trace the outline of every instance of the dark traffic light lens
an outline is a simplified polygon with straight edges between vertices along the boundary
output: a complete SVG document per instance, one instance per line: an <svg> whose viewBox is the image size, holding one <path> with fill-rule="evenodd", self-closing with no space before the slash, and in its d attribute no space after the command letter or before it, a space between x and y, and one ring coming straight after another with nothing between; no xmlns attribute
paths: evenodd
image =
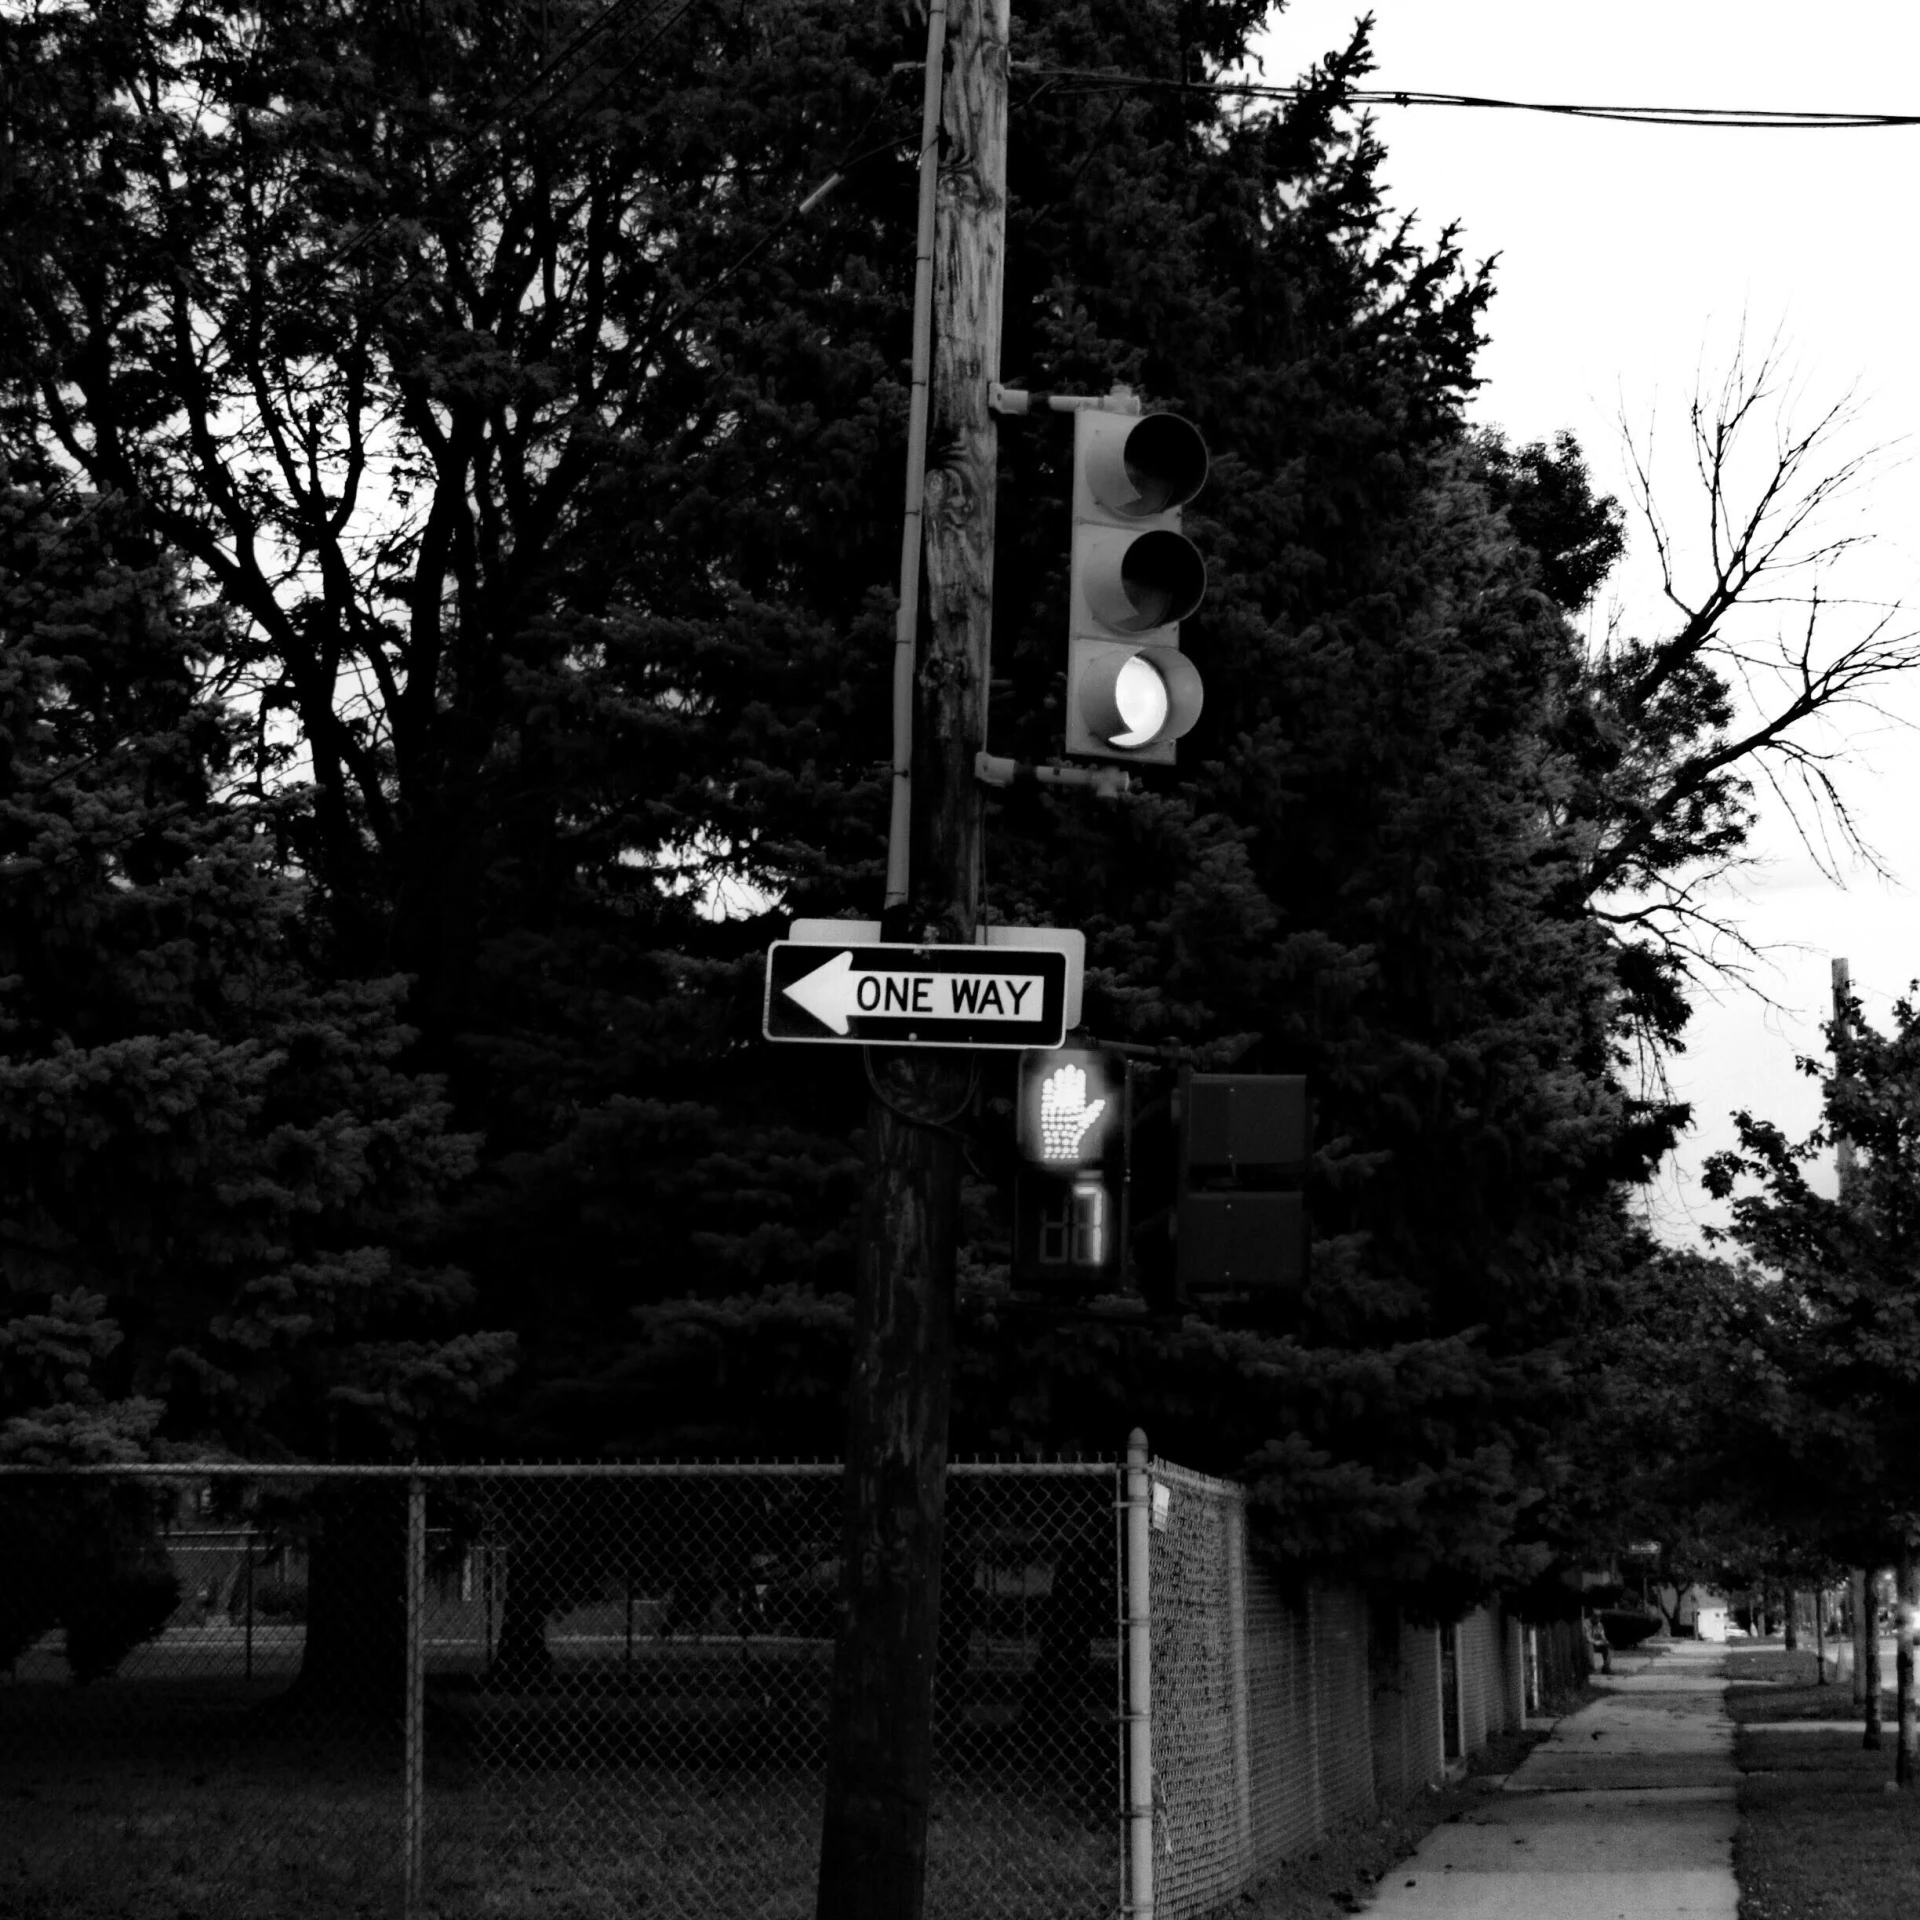
<svg viewBox="0 0 1920 1920"><path fill-rule="evenodd" d="M1136 616L1130 631L1140 631L1185 619L1198 607L1205 590L1205 566L1196 547L1182 535L1157 529L1130 541L1121 564L1121 586Z"/></svg>
<svg viewBox="0 0 1920 1920"><path fill-rule="evenodd" d="M1122 456L1127 478L1140 497L1128 510L1137 516L1158 513L1183 505L1200 491L1208 470L1207 450L1199 433L1187 420L1173 414L1154 414L1143 417L1127 436Z"/></svg>

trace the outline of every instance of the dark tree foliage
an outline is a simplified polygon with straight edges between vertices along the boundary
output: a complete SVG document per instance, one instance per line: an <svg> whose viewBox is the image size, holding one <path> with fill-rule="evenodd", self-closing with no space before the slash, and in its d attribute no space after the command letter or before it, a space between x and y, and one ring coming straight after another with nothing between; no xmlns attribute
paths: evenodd
<svg viewBox="0 0 1920 1920"><path fill-rule="evenodd" d="M1777 1280L1748 1262L1662 1247L1637 1237L1626 1246L1575 1366L1586 1412L1565 1443L1563 1469L1547 1498L1526 1517L1525 1532L1552 1556L1526 1603L1546 1610L1562 1597L1577 1597L1581 1573L1611 1563L1644 1580L1673 1619L1681 1595L1696 1581L1728 1591L1763 1576L1809 1578L1823 1565L1809 1548L1820 1528L1796 1502L1805 1495L1783 1450L1795 1422L1777 1362L1797 1333L1797 1303Z"/></svg>
<svg viewBox="0 0 1920 1920"><path fill-rule="evenodd" d="M1831 1061L1802 1060L1802 1069L1823 1081L1823 1124L1803 1142L1790 1142L1776 1125L1743 1112L1736 1116L1740 1146L1709 1159L1704 1182L1716 1197L1733 1199L1731 1239L1775 1281L1776 1312L1753 1356L1768 1385L1746 1410L1756 1445L1750 1472L1768 1477L1775 1510L1791 1518L1802 1541L1855 1565L1882 1565L1920 1533L1920 1005L1904 999L1895 1005L1893 1032L1884 1035L1864 1024L1856 1001L1828 1029ZM1843 1193L1829 1198L1811 1186L1805 1169L1842 1137L1854 1143L1856 1162Z"/></svg>
<svg viewBox="0 0 1920 1920"><path fill-rule="evenodd" d="M411 1036L396 1020L399 981L326 981L305 963L300 888L276 870L273 807L224 794L234 722L199 682L219 625L187 609L175 573L127 502L63 493L44 478L0 472L0 1272L0 1454L33 1461L136 1456L154 1438L225 1443L298 1456L389 1454L502 1378L509 1346L500 1335L453 1331L472 1296L464 1275L418 1257L421 1223L473 1162L472 1140L449 1131L443 1089L398 1064Z"/></svg>
<svg viewBox="0 0 1920 1920"><path fill-rule="evenodd" d="M1486 432L1479 437L1480 471L1491 505L1503 510L1512 533L1535 556L1539 588L1560 608L1570 614L1586 608L1626 551L1625 517L1614 499L1594 494L1582 451L1572 433L1562 430L1550 446L1534 442L1515 451L1498 432Z"/></svg>
<svg viewBox="0 0 1920 1920"><path fill-rule="evenodd" d="M413 1068L446 1074L456 1123L482 1140L479 1176L437 1220L436 1258L473 1273L486 1323L517 1328L528 1360L498 1449L833 1447L864 1091L856 1061L759 1042L759 952L789 914L876 910L914 227L917 24L823 0L543 10L479 4L174 5L145 0L7 23L13 137L0 303L6 434L132 502L228 619L203 666L248 725L235 749L305 879L314 961L341 994L404 975ZM1697 856L1727 809L1645 818L1640 775L1712 717L1663 693L1684 660L1603 699L1564 615L1594 590L1618 534L1570 442L1513 453L1463 425L1489 286L1448 236L1423 249L1380 201L1380 145L1349 99L1370 64L1364 26L1274 112L1076 73L1203 79L1241 56L1263 6L1054 3L1017 18L1004 377L1064 391L1128 382L1196 419L1215 452L1214 481L1190 519L1213 576L1189 635L1208 705L1177 771L1115 807L1017 794L994 804L986 890L994 917L1086 929L1089 1025L1099 1036L1240 1051L1247 1068L1309 1073L1322 1114L1312 1283L1259 1325L1049 1329L1005 1298L996 1071L975 1131L958 1444L1112 1446L1138 1421L1172 1454L1252 1475L1290 1552L1451 1596L1503 1570L1577 1396L1566 1360L1618 1255L1617 1187L1645 1173L1684 1116L1624 1093L1624 1030L1684 1020L1676 977L1593 917L1594 890ZM1067 439L1040 418L1003 431L992 746L1030 761L1056 751L1064 658Z"/></svg>
<svg viewBox="0 0 1920 1920"><path fill-rule="evenodd" d="M155 1538L155 1518L146 1489L125 1483L0 1482L0 1522L7 1530L10 1575L0 1591L0 1662L10 1667L50 1629L63 1628L65 1662L74 1681L82 1685L112 1673L131 1649L157 1636L179 1603L179 1584Z"/></svg>
<svg viewBox="0 0 1920 1920"><path fill-rule="evenodd" d="M329 4L76 10L8 27L18 165L10 187L9 369L21 432L48 439L97 486L125 492L237 617L224 670L258 716L262 759L289 714L311 778L292 844L316 891L326 962L344 978L406 973L409 1016L490 1153L458 1250L563 1374L631 1301L723 1277L738 1289L844 1266L858 1092L753 1045L756 927L716 911L772 892L843 905L877 858L876 764L884 754L883 600L898 531L872 500L895 486L905 326L898 281L912 226L911 91L888 72L903 46L897 21L849 22L841 5L656 9L585 35L596 9ZM799 195L843 162L849 178L820 216L793 217Z"/></svg>

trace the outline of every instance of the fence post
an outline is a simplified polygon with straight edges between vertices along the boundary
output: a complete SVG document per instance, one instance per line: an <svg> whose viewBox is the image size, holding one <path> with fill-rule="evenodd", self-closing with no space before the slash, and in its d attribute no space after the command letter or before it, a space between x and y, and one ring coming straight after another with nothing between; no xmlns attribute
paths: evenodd
<svg viewBox="0 0 1920 1920"><path fill-rule="evenodd" d="M253 1679L254 1589L254 1564L255 1546L252 1528L250 1523L244 1538L243 1549L245 1558L243 1592L244 1620L244 1678L249 1682Z"/></svg>
<svg viewBox="0 0 1920 1920"><path fill-rule="evenodd" d="M407 1482L407 1525L405 1587L403 1850L403 1910L406 1920L415 1920L422 1910L424 1799L424 1623L426 1539L426 1484L417 1476Z"/></svg>
<svg viewBox="0 0 1920 1920"><path fill-rule="evenodd" d="M1246 1573L1244 1497L1236 1494L1224 1500L1227 1570L1227 1670L1235 1799L1236 1876L1244 1886L1254 1872L1251 1794L1251 1745L1246 1623Z"/></svg>
<svg viewBox="0 0 1920 1920"><path fill-rule="evenodd" d="M1128 1742L1127 1795L1129 1913L1133 1920L1153 1920L1153 1804L1151 1700L1150 1491L1146 1434L1136 1427L1128 1437L1125 1508L1126 1576L1125 1608Z"/></svg>

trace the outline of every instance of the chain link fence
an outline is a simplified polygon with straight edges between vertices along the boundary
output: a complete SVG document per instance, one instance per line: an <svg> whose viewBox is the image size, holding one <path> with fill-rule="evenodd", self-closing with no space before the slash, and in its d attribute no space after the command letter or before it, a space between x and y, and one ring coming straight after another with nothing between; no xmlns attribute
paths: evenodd
<svg viewBox="0 0 1920 1920"><path fill-rule="evenodd" d="M1128 1524L1145 1546L1146 1591L1131 1594L1131 1613L1147 1618L1151 1652L1146 1704L1152 1755L1151 1829L1138 1793L1130 1803L1129 1891L1131 1911L1169 1920L1217 1914L1257 1879L1307 1850L1329 1827L1395 1805L1446 1773L1451 1760L1484 1744L1489 1733L1520 1726L1526 1714L1520 1628L1484 1607L1451 1628L1417 1627L1354 1587L1288 1577L1250 1534L1245 1489L1147 1456L1137 1433L1128 1476Z"/></svg>
<svg viewBox="0 0 1920 1920"><path fill-rule="evenodd" d="M0 1787L22 1844L0 1850L0 1910L67 1916L533 1915L811 1916L814 1902L839 1566L841 1471L836 1464L378 1470L208 1468L0 1476ZM1115 1466L1007 1463L956 1464L949 1479L929 1844L928 1915L1105 1916L1117 1906L1120 1741Z"/></svg>
<svg viewBox="0 0 1920 1920"><path fill-rule="evenodd" d="M0 1910L57 1920L373 1916L662 1916L662 1920L800 1919L813 1913L839 1569L839 1465L746 1463L408 1469L210 1466L0 1474L0 1803L10 1810L0 1861ZM1343 1587L1288 1581L1250 1538L1243 1490L1148 1458L1139 1436L1127 1463L957 1463L948 1482L926 1909L931 1919L1079 1920L1212 1914L1335 1822L1402 1798L1445 1770L1447 1745L1509 1720L1519 1640L1480 1614L1458 1629L1451 1695L1442 1682L1441 1639Z"/></svg>
<svg viewBox="0 0 1920 1920"><path fill-rule="evenodd" d="M0 1855L0 1912L64 1916L384 1913L402 1901L408 1740L420 1730L405 1709L409 1638L405 1592L408 1504L404 1481L9 1473L0 1489L0 1800L8 1811Z"/></svg>

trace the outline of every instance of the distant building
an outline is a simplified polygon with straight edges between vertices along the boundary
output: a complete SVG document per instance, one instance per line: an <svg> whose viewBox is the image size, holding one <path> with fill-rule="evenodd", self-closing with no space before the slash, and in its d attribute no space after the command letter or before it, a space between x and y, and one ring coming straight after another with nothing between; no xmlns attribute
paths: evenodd
<svg viewBox="0 0 1920 1920"><path fill-rule="evenodd" d="M1693 1585L1681 1596L1677 1616L1681 1632L1701 1640L1726 1642L1729 1630L1729 1608L1726 1596L1699 1585Z"/></svg>

